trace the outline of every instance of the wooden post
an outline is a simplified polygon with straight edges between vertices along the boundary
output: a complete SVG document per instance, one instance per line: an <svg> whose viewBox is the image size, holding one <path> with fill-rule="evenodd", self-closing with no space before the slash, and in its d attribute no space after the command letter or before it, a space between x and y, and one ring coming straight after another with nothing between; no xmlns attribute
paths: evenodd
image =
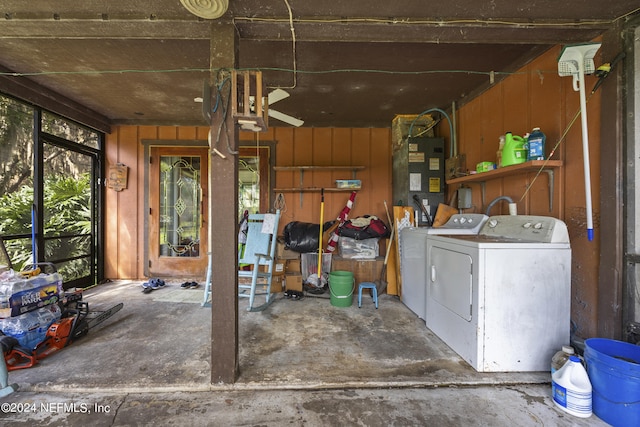
<svg viewBox="0 0 640 427"><path fill-rule="evenodd" d="M239 136L230 110L231 84L231 72L238 64L238 49L239 43L236 31L231 21L216 20L211 22L210 62L212 89L212 99L219 95L221 99L216 112L211 111L210 182L210 231L209 240L214 262L212 264L211 329L211 383L234 383L237 378L239 362L238 303L237 288L238 284L237 231L238 196L238 159L236 154L239 143Z"/></svg>

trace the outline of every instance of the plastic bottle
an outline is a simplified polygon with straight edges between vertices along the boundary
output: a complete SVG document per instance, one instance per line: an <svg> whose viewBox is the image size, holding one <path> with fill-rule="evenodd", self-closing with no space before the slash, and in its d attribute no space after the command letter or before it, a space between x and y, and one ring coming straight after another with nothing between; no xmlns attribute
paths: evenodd
<svg viewBox="0 0 640 427"><path fill-rule="evenodd" d="M25 278L18 274L14 274L4 277L0 282L0 318L6 318L34 310L45 305L56 303L59 299L59 295L62 291L62 278L57 272L52 274L41 274L29 278ZM44 294L42 291L44 287Z"/></svg>
<svg viewBox="0 0 640 427"><path fill-rule="evenodd" d="M568 361L571 355L575 355L575 350L570 346L564 345L560 351L556 352L552 358L551 365L551 374L562 368Z"/></svg>
<svg viewBox="0 0 640 427"><path fill-rule="evenodd" d="M528 148L527 153L527 161L538 160L545 160L545 149L546 135L537 127L532 130L530 135L528 136L527 141Z"/></svg>
<svg viewBox="0 0 640 427"><path fill-rule="evenodd" d="M12 272L8 275L3 275L3 279L0 283L0 318L10 317L12 312L11 305L11 296L16 293L27 289L28 285L28 281L21 276Z"/></svg>
<svg viewBox="0 0 640 427"><path fill-rule="evenodd" d="M579 357L572 355L564 366L552 375L552 394L555 405L564 411L572 415L583 418L589 418L592 414L592 387L587 373L581 362Z"/></svg>
<svg viewBox="0 0 640 427"><path fill-rule="evenodd" d="M510 132L506 132L505 137L505 144L502 153L502 164L504 167L525 162L527 158L526 150L524 148L525 140L520 136L514 135Z"/></svg>
<svg viewBox="0 0 640 427"><path fill-rule="evenodd" d="M11 317L0 320L0 329L5 335L15 337L21 346L32 350L39 343L45 339L47 330L51 324L61 318L61 312L60 308L56 303L33 311L28 312L19 316Z"/></svg>
<svg viewBox="0 0 640 427"><path fill-rule="evenodd" d="M502 166L502 153L504 148L505 142L505 135L501 135L499 138L499 148L496 154L496 164L497 168L503 167Z"/></svg>

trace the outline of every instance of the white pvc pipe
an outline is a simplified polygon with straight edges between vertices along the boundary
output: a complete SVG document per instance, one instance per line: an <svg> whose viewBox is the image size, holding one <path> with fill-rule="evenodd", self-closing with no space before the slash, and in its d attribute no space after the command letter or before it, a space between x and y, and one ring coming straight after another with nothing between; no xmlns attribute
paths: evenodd
<svg viewBox="0 0 640 427"><path fill-rule="evenodd" d="M582 131L583 153L584 174L585 186L586 212L587 230L588 240L592 242L594 235L592 213L591 185L588 132L586 105L586 98L584 84L584 60L582 56L578 62L580 103Z"/></svg>

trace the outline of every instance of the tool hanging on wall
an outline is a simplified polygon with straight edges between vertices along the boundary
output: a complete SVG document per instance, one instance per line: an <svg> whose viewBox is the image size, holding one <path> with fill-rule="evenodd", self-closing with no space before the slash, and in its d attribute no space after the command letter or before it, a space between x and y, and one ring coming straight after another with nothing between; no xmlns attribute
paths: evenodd
<svg viewBox="0 0 640 427"><path fill-rule="evenodd" d="M584 86L585 82L584 78L585 74L591 74L595 72L595 68L593 58L600 47L602 43L587 43L583 44L565 46L562 51L558 60L558 70L559 76L572 76L573 80L573 87L574 91L579 91L582 128L583 156L585 189L585 196L587 231L588 240L592 241L594 237L592 210L591 187L588 133L585 89Z"/></svg>
<svg viewBox="0 0 640 427"><path fill-rule="evenodd" d="M591 94L594 94L619 61L620 61L626 57L626 52L621 52L609 63L605 63L600 66L595 70L594 74L598 79L591 92Z"/></svg>

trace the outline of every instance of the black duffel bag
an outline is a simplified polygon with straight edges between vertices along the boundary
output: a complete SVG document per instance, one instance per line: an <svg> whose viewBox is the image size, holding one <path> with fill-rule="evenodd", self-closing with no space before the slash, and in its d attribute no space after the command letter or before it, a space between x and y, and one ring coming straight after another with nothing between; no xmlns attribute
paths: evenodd
<svg viewBox="0 0 640 427"><path fill-rule="evenodd" d="M343 237L352 238L356 240L361 240L373 238L383 238L391 236L389 230L386 224L376 216L369 215L365 215L352 220L346 221L338 230L338 234Z"/></svg>

